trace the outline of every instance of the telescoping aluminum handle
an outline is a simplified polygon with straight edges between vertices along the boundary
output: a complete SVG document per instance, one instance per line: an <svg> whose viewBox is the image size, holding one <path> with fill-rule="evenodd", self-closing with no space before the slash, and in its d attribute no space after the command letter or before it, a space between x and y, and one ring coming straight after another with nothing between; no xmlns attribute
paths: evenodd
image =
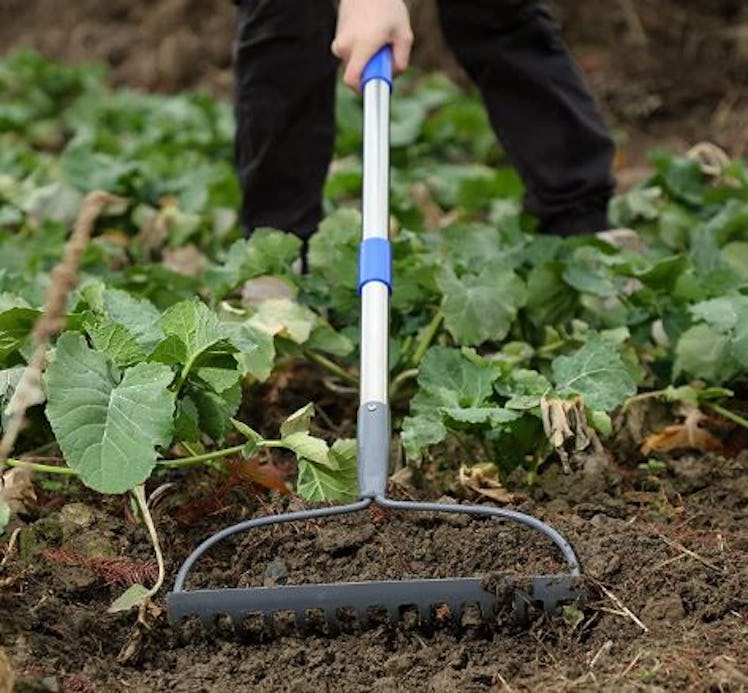
<svg viewBox="0 0 748 693"><path fill-rule="evenodd" d="M384 495L388 469L390 442L389 379L388 349L389 333L389 301L392 288L391 253L389 239L389 148L390 100L392 85L392 48L385 45L368 63L362 75L361 85L364 102L362 224L362 240L360 245L358 286L361 299L360 368L360 389L358 427L359 482L362 498L373 498Z"/></svg>

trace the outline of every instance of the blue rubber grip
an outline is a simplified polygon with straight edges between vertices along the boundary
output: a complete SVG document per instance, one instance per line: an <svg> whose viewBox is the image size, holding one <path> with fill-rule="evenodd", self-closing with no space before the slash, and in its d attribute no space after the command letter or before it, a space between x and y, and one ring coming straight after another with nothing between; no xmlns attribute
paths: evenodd
<svg viewBox="0 0 748 693"><path fill-rule="evenodd" d="M358 289L359 295L365 284L371 281L378 281L387 285L390 293L392 292L392 267L391 246L389 240L382 238L370 238L361 242L359 250L359 262Z"/></svg>
<svg viewBox="0 0 748 693"><path fill-rule="evenodd" d="M392 62L393 60L392 48L389 44L379 50L368 62L362 74L360 86L362 91L367 82L374 79L380 79L386 81L392 88L393 76Z"/></svg>

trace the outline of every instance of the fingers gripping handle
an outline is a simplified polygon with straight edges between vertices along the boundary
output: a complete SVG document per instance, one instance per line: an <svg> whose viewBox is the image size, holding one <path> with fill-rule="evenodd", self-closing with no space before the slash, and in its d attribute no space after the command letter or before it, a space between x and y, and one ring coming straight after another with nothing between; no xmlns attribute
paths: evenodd
<svg viewBox="0 0 748 693"><path fill-rule="evenodd" d="M392 46L386 45L379 50L368 62L362 74L360 86L362 91L367 82L376 79L384 80L391 88L393 80L393 70L392 66L393 60Z"/></svg>

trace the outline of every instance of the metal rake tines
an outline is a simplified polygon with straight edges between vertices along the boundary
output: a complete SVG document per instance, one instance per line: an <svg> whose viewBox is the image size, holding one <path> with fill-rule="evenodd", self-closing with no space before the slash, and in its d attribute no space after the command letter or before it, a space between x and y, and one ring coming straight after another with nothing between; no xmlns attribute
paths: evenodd
<svg viewBox="0 0 748 693"><path fill-rule="evenodd" d="M366 623L381 614L386 614L391 622L397 622L401 617L403 610L416 608L422 623L433 620L435 605L446 605L451 614L459 614L464 604L477 604L486 618L493 613L496 605L496 597L481 587L481 580L473 578L394 581L347 582L217 590L200 590L169 594L169 615L173 623L194 614L199 617L205 626L210 626L217 615L227 614L237 623L241 623L248 614L261 614L266 618L282 612L294 612L297 627L304 628L309 610L323 612L328 626L335 628L342 612L354 615L359 623Z"/></svg>
<svg viewBox="0 0 748 693"><path fill-rule="evenodd" d="M350 624L354 619L359 625L387 621L394 624L402 620L406 612L417 612L421 625L439 621L458 621L466 608L477 608L483 621L490 620L501 607L508 607L518 621L526 618L530 605L540 605L547 613L553 613L561 602L572 601L580 596L573 576L538 576L516 583L512 577L502 581L502 588L489 591L479 578L452 578L388 581L312 584L236 589L200 590L170 594L168 607L170 622L177 623L188 617L197 616L205 627L214 628L217 619L229 617L235 627L242 628L249 618L261 616L264 630L275 631L276 617L283 614L286 627L290 619L296 629L304 630L313 622L316 626L323 622L331 632L338 631L343 623Z"/></svg>

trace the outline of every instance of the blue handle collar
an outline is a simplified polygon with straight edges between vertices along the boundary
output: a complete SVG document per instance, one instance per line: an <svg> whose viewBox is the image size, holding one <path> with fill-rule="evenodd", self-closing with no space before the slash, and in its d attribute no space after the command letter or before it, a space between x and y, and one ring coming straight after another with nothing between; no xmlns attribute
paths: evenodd
<svg viewBox="0 0 748 693"><path fill-rule="evenodd" d="M362 92L366 83L375 79L380 79L386 82L392 89L393 77L393 73L392 64L393 60L392 47L388 45L381 48L368 62L362 74L360 85Z"/></svg>

